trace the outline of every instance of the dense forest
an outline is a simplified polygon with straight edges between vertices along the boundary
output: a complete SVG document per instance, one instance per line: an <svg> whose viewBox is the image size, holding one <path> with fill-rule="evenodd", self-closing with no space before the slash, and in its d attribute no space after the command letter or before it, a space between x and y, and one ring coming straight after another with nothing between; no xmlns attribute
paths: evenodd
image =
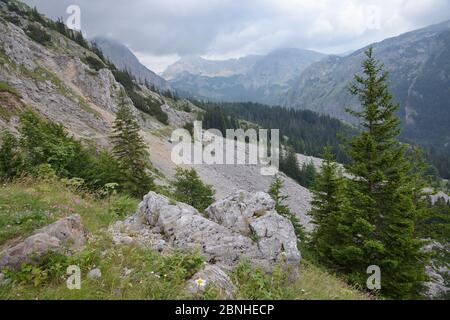
<svg viewBox="0 0 450 320"><path fill-rule="evenodd" d="M256 124L266 129L279 129L282 137L286 138L284 143L294 148L296 152L311 156L320 157L325 146L332 146L338 161L344 163L348 163L348 158L339 146L344 138L348 138L356 134L357 130L336 119L307 110L300 110L288 109L281 107L272 107L256 103L247 102L245 103L221 103L203 102L195 101L196 104L206 110L203 120L203 124L204 128L216 128L220 130L223 128L234 128L237 124L237 119L242 119Z"/></svg>
<svg viewBox="0 0 450 320"><path fill-rule="evenodd" d="M215 128L225 132L225 128L236 128L242 126L237 119L246 120L267 129L280 129L280 135L285 138L284 144L293 148L296 152L310 156L321 157L324 147L331 146L337 161L346 165L350 160L341 146L347 140L358 133L358 129L329 116L319 114L309 110L298 110L275 106L276 107L250 102L234 103L195 101L193 102L206 111L202 118L204 128ZM427 173L431 178L431 180L435 180L439 177L446 179L450 179L450 156L433 148L427 148L423 150L426 159L431 164L428 168ZM410 144L415 145L410 141L403 141Z"/></svg>

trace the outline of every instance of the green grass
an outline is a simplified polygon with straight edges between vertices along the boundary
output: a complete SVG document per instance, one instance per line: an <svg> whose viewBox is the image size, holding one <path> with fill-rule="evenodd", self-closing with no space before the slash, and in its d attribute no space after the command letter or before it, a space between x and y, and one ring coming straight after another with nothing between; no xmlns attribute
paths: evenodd
<svg viewBox="0 0 450 320"><path fill-rule="evenodd" d="M273 273L269 275L259 269L255 269L250 266L248 262L242 261L235 270L232 275L233 282L236 284L239 290L237 298L244 299L271 300L366 300L372 298L368 295L363 293L355 288L350 286L336 276L331 274L319 267L308 261L303 258L298 273L299 275L296 281L292 282L286 273L279 267L275 268Z"/></svg>
<svg viewBox="0 0 450 320"><path fill-rule="evenodd" d="M183 290L186 282L202 265L202 261L199 255L176 252L168 254L163 254L133 246L114 246L108 238L104 238L91 243L80 253L68 258L60 257L53 258L52 269L46 262L47 273L43 272L44 268L24 268L19 272L6 274L13 279L13 283L0 288L0 299L67 299L74 300L85 299L89 300L124 299L142 300L177 299L185 299L189 298ZM81 290L69 290L64 280L65 270L68 265L78 265L81 270ZM98 279L91 279L87 277L88 269L99 268L102 272L102 277ZM56 268L54 262L58 263Z"/></svg>
<svg viewBox="0 0 450 320"><path fill-rule="evenodd" d="M20 98L21 96L19 92L14 88L7 83L8 82L0 81L0 92L8 92L15 95L16 96Z"/></svg>
<svg viewBox="0 0 450 320"><path fill-rule="evenodd" d="M36 181L30 178L25 178L15 182L0 185L0 245L13 238L27 236L35 229L50 223L62 217L73 214L79 214L82 218L84 224L89 232L97 232L123 216L133 213L138 204L137 200L130 201L129 197L116 195L108 199L98 199L88 193L77 191L63 182L54 180L50 181ZM113 208L124 201L128 202L127 208L122 210L128 211L118 214Z"/></svg>
<svg viewBox="0 0 450 320"><path fill-rule="evenodd" d="M198 252L184 253L175 251L162 254L151 250L133 245L115 245L105 230L113 222L133 213L137 206L138 200L114 194L110 199L101 199L77 189L66 182L55 180L37 180L24 178L17 181L0 185L0 247L12 239L23 238L30 234L37 228L44 226L61 217L79 213L89 234L87 244L82 251L69 257L50 253L39 266L23 266L20 271L5 273L11 282L0 286L0 299L193 299L183 291L187 280L201 268L203 261ZM290 283L285 272L278 268L271 276L253 267L244 261L229 275L239 290L234 298L249 299L368 299L368 296L349 286L343 281L319 267L303 259L300 267L298 280ZM66 268L70 265L78 265L81 270L81 290L69 290L66 285ZM222 298L216 288L210 286L206 292L194 299L215 299ZM87 272L98 267L102 272L101 279L88 279Z"/></svg>

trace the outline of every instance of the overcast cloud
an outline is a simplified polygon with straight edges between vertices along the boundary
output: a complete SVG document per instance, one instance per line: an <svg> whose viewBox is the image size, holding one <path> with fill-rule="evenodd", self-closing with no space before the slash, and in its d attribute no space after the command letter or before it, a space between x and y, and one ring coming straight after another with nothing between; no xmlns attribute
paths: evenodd
<svg viewBox="0 0 450 320"><path fill-rule="evenodd" d="M66 10L70 4L80 5L82 17L82 31L89 37L100 36L110 36L127 45L150 69L159 72L182 56L197 55L209 58L219 59L239 57L250 54L263 54L278 48L289 47L312 49L326 53L341 53L356 49L373 42L405 32L450 19L450 0L127 0L26 0L26 2L52 18L67 17Z"/></svg>

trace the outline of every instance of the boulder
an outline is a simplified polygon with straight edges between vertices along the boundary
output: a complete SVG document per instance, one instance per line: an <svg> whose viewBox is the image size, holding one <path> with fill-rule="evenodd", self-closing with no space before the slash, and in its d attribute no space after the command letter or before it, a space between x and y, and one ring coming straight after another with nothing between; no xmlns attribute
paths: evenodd
<svg viewBox="0 0 450 320"><path fill-rule="evenodd" d="M232 299L236 291L236 288L226 273L218 267L214 265L207 264L199 271L187 282L186 289L187 293L195 297L196 296L203 293L205 290L211 286L218 290L219 297L226 299Z"/></svg>
<svg viewBox="0 0 450 320"><path fill-rule="evenodd" d="M139 212L153 232L163 235L165 241L173 248L184 250L199 250L210 264L216 264L226 270L231 270L241 259L246 258L256 265L270 272L277 263L285 263L295 271L300 260L294 228L289 220L279 215L274 209L274 203L266 193L251 194L244 191L239 191L231 196L214 204L205 211L205 218L194 208L182 203L176 203L161 195L151 192L145 196L139 207ZM229 211L231 218L226 217Z"/></svg>
<svg viewBox="0 0 450 320"><path fill-rule="evenodd" d="M38 264L41 260L42 256L49 252L67 253L67 250L72 251L80 249L83 246L85 238L83 226L79 215L73 215L59 220L43 228L38 230L21 242L6 248L0 253L0 268L6 268L19 269L22 264Z"/></svg>
<svg viewBox="0 0 450 320"><path fill-rule="evenodd" d="M250 223L250 227L257 240L259 249L264 256L267 257L273 261L278 261L281 259L285 259L288 265L296 266L300 260L300 255L297 246L297 238L293 227L290 221L275 212L270 212L259 218L253 219Z"/></svg>
<svg viewBox="0 0 450 320"><path fill-rule="evenodd" d="M247 257L253 259L258 257L258 250L256 245L251 239L236 233L216 223L201 216L196 209L183 203L173 203L165 197L154 192L150 192L139 206L140 212L145 218L150 227L152 227L154 232L164 235L166 241L173 247L177 249L188 250L194 250L199 249L208 261L217 263L228 269L237 263L241 257Z"/></svg>

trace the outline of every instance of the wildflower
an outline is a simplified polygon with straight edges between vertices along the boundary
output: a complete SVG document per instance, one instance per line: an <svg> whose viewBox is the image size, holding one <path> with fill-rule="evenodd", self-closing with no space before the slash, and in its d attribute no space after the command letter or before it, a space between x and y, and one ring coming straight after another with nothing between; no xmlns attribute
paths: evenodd
<svg viewBox="0 0 450 320"><path fill-rule="evenodd" d="M200 279L195 280L196 285L201 288L205 287L207 282L206 280L199 278Z"/></svg>

